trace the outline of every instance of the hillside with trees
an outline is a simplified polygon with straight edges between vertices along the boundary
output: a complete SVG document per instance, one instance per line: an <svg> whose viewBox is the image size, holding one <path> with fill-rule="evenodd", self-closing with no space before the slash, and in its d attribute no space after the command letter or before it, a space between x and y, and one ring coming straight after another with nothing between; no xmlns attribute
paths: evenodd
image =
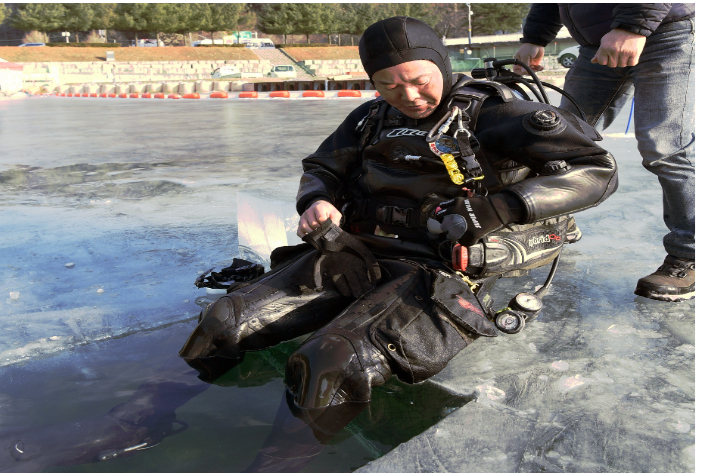
<svg viewBox="0 0 710 473"><path fill-rule="evenodd" d="M159 38L169 45L190 45L193 33L204 38L221 39L223 34L231 34L235 31L257 31L261 36L272 35L276 43L310 43L314 42L344 45L356 45L359 37L369 25L383 18L400 15L415 17L431 25L442 37L462 37L468 34L468 9L464 3L171 3L19 3L0 7L0 22L47 42L68 41L115 42L152 38ZM471 32L472 36L516 32L520 30L530 5L525 3L471 3ZM70 32L69 39L61 36L60 32Z"/></svg>

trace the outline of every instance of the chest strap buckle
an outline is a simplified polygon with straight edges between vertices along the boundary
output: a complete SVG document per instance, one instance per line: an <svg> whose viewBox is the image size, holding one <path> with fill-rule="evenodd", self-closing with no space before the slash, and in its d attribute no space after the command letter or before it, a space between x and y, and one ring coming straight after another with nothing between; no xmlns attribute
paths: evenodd
<svg viewBox="0 0 710 473"><path fill-rule="evenodd" d="M381 206L376 209L376 219L384 224L393 225L398 225L406 227L410 226L412 210L411 208L402 208L394 206Z"/></svg>

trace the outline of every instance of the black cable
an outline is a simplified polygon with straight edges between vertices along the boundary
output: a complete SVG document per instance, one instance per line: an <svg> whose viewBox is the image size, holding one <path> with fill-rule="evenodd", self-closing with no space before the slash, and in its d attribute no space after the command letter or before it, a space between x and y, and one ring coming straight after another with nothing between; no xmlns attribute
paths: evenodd
<svg viewBox="0 0 710 473"><path fill-rule="evenodd" d="M541 300L545 295L550 286L556 272L559 262L561 254L561 250L555 259L552 264L550 271L546 280L542 287L533 294L537 295Z"/></svg>
<svg viewBox="0 0 710 473"><path fill-rule="evenodd" d="M547 95L541 82L535 73L528 65L521 62L516 59L513 59L512 62L513 65L518 65L524 68L528 72L535 82L541 94L544 99L544 103L551 105L549 98Z"/></svg>
<svg viewBox="0 0 710 473"><path fill-rule="evenodd" d="M580 118L586 122L587 122L586 115L576 101L572 98L570 94L559 88L551 84L546 82L542 82L543 85L559 93L567 98L575 107L579 113Z"/></svg>
<svg viewBox="0 0 710 473"><path fill-rule="evenodd" d="M534 94L539 103L544 103L544 101L542 97L538 92L532 85L530 81L522 77L513 78L515 81L523 84Z"/></svg>
<svg viewBox="0 0 710 473"><path fill-rule="evenodd" d="M503 60L492 60L491 65L495 68L501 68L506 65L517 65L524 68L533 79L539 90L541 94L544 99L544 103L551 105L549 98L546 93L542 84L539 79L535 73L528 65L521 62L516 59L507 59Z"/></svg>
<svg viewBox="0 0 710 473"><path fill-rule="evenodd" d="M517 92L522 96L524 100L528 101L532 101L532 100L529 96L516 82L517 81L510 81L511 83L509 86L511 89Z"/></svg>
<svg viewBox="0 0 710 473"><path fill-rule="evenodd" d="M518 65L524 68L530 75L533 79L536 85L541 92L544 99L544 101L532 88L529 81L518 74L504 69L508 74L506 78L511 80L523 82L536 96L540 102L550 103L549 99L543 87L547 87L559 93L568 99L572 103L579 113L580 118L587 122L586 115L577 102L565 91L547 82L541 82L532 69L527 65L515 59L509 59L507 60L493 61L492 63L494 67L501 68L506 65Z"/></svg>

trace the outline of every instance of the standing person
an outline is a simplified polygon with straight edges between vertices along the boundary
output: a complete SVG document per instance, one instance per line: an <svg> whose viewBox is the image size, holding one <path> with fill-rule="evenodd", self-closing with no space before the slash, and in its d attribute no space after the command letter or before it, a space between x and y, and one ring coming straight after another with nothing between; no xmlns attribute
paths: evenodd
<svg viewBox="0 0 710 473"><path fill-rule="evenodd" d="M667 255L662 266L655 272L639 280L634 294L661 301L679 301L693 299L695 295L695 224L694 220L695 198L694 79L694 4L581 3L577 4L533 4L524 26L522 44L514 57L540 72L545 46L553 39L564 24L581 47L578 59L566 75L564 89L577 101L592 125L603 130L611 124L630 97L635 97L634 110L635 133L644 167L656 175L662 188L664 221L670 232L664 236L663 242ZM563 96L560 108L575 112L574 106ZM516 65L515 72L524 73L524 69Z"/></svg>

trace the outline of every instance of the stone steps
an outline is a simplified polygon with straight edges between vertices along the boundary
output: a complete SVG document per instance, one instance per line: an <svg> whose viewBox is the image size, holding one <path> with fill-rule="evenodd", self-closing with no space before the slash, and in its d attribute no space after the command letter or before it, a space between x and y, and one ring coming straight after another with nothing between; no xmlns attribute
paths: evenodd
<svg viewBox="0 0 710 473"><path fill-rule="evenodd" d="M308 60L302 61L304 67L308 69L313 75L320 76L332 76L349 74L350 75L364 75L365 72L359 59L341 59L339 60Z"/></svg>
<svg viewBox="0 0 710 473"><path fill-rule="evenodd" d="M266 75L272 67L272 63L267 60L224 60L204 61L193 61L121 62L114 63L98 62L51 63L23 63L23 75L29 80L39 80L40 75L54 75L58 83L101 82L125 82L137 80L187 80L210 79L213 71L220 67L227 65L232 67L239 73L257 75L261 74Z"/></svg>
<svg viewBox="0 0 710 473"><path fill-rule="evenodd" d="M310 79L312 77L308 70L304 69L302 64L295 61L281 50L280 49L264 48L256 48L251 50L265 61L269 61L274 65L294 65L297 74L297 78L302 79Z"/></svg>

